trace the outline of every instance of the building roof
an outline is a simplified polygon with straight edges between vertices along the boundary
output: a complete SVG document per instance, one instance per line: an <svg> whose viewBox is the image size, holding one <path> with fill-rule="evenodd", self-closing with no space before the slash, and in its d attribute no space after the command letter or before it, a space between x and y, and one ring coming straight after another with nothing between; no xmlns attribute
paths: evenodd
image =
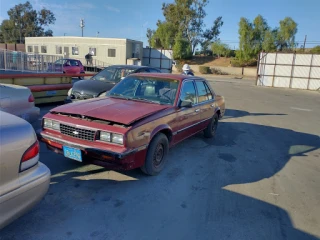
<svg viewBox="0 0 320 240"><path fill-rule="evenodd" d="M43 37L24 37L27 39L49 39L47 38L54 39L62 39L60 38L69 39L86 39L91 40L95 39L95 40L99 39L108 40L123 40L130 41L141 42L143 41L136 40L125 38L110 38L94 37L88 37L72 36L55 36L51 37L45 36Z"/></svg>

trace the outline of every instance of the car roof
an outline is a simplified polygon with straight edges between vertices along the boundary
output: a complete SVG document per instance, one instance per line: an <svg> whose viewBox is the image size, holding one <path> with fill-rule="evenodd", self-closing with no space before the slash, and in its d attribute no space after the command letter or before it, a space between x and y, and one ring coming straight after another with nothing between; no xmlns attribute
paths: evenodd
<svg viewBox="0 0 320 240"><path fill-rule="evenodd" d="M81 60L69 58L63 58L61 59L57 59L60 60L72 60L79 61Z"/></svg>
<svg viewBox="0 0 320 240"><path fill-rule="evenodd" d="M109 67L124 68L133 69L148 68L155 68L153 67L146 66L132 65L110 65Z"/></svg>
<svg viewBox="0 0 320 240"><path fill-rule="evenodd" d="M151 77L158 78L171 79L179 81L182 81L186 79L200 79L204 80L204 78L192 76L180 74L162 73L136 73L128 75L130 76L134 76Z"/></svg>

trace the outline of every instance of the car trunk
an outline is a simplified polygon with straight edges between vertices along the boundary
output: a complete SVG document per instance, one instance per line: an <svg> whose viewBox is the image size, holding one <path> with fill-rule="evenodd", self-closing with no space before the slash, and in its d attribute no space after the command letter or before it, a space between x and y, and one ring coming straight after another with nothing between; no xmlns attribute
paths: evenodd
<svg viewBox="0 0 320 240"><path fill-rule="evenodd" d="M21 115L18 113L24 112L26 108L27 109L34 107L34 101L28 101L32 98L28 99L32 94L29 88L21 86L8 84L1 84L0 87L0 93L1 91L0 100L0 110L10 113L14 115ZM21 116L19 116L23 118L25 117Z"/></svg>

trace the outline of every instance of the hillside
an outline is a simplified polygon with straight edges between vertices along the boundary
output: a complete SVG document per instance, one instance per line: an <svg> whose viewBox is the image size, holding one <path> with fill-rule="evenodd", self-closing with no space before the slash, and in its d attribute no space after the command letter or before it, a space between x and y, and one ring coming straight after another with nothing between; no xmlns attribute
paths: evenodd
<svg viewBox="0 0 320 240"><path fill-rule="evenodd" d="M222 57L220 58L215 58L211 56L195 56L190 60L184 60L180 61L184 64L186 63L190 65L197 65L214 66L226 67L230 66L230 64L231 58Z"/></svg>

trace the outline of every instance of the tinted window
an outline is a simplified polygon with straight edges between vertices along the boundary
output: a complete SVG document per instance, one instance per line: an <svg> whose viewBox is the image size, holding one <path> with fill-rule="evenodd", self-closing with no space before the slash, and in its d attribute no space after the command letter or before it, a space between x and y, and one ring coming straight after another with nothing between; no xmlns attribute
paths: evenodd
<svg viewBox="0 0 320 240"><path fill-rule="evenodd" d="M129 76L124 79L108 92L107 96L118 98L124 98L130 100L138 101L149 102L160 104L164 104L173 105L175 100L179 82L175 80L158 78L149 77Z"/></svg>
<svg viewBox="0 0 320 240"><path fill-rule="evenodd" d="M198 92L198 99L199 103L207 101L211 99L212 99L212 95L208 88L208 86L206 86L205 82L201 81L196 81L196 84Z"/></svg>
<svg viewBox="0 0 320 240"><path fill-rule="evenodd" d="M205 81L204 84L206 88L208 95L209 100L213 99L213 95L209 87Z"/></svg>
<svg viewBox="0 0 320 240"><path fill-rule="evenodd" d="M123 78L134 71L134 69L127 68L115 67L113 67L111 66L106 68L91 78L94 80L97 80L113 82L118 82Z"/></svg>
<svg viewBox="0 0 320 240"><path fill-rule="evenodd" d="M74 60L71 60L70 63L71 66L78 66L79 64L78 65L78 61Z"/></svg>
<svg viewBox="0 0 320 240"><path fill-rule="evenodd" d="M147 68L142 68L138 70L137 73L140 73L149 72Z"/></svg>
<svg viewBox="0 0 320 240"><path fill-rule="evenodd" d="M149 71L149 72L154 73L160 73L161 71L157 69L150 68Z"/></svg>
<svg viewBox="0 0 320 240"><path fill-rule="evenodd" d="M190 101L194 104L197 103L196 98L196 91L194 85L192 81L188 81L184 83L183 86L181 93L181 95L180 99L183 101Z"/></svg>

